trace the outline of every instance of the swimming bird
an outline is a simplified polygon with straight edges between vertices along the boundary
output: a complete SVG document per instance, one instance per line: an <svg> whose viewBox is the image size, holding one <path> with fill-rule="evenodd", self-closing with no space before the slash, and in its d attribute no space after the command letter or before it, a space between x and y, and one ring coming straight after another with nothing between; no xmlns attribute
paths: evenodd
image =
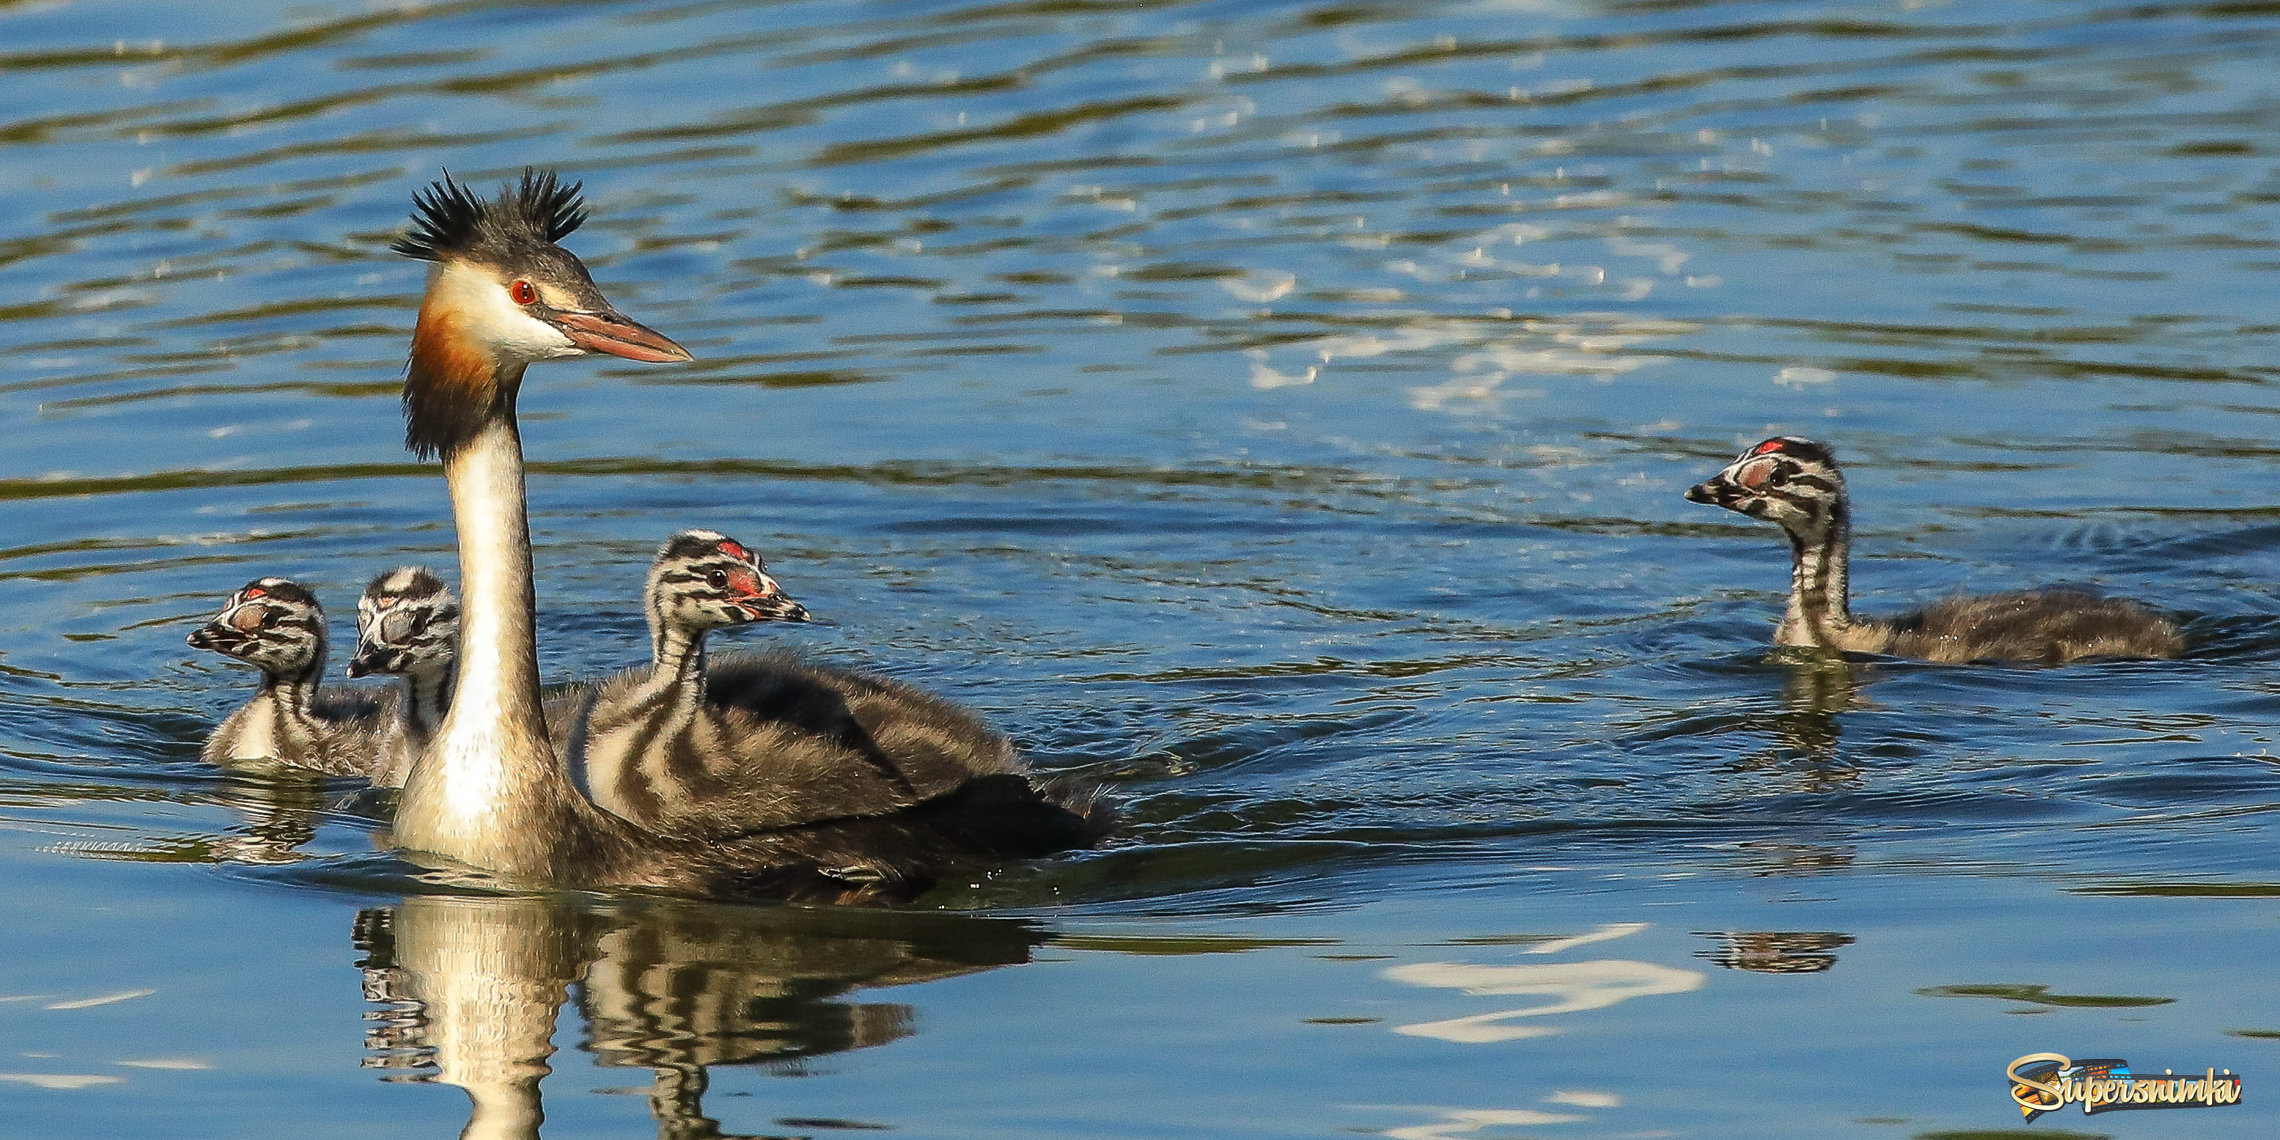
<svg viewBox="0 0 2280 1140"><path fill-rule="evenodd" d="M446 712L455 665L459 627L459 608L456 595L440 577L424 566L402 566L374 577L358 601L358 647L345 668L351 678L375 674L398 676L402 682L392 709L378 728L373 783L386 787L403 787L413 762L426 748Z"/></svg>
<svg viewBox="0 0 2280 1140"><path fill-rule="evenodd" d="M1778 436L1752 446L1710 479L1689 489L1685 497L1779 524L1789 535L1793 553L1792 587L1786 612L1775 633L1775 644L1949 662L1995 661L2058 664L2086 657L2171 658L2183 653L2184 640L2173 620L2138 603L2071 586L1944 599L1916 611L1889 618L1858 618L1849 611L1850 503L1844 479L1828 446L1795 436Z"/></svg>
<svg viewBox="0 0 2280 1140"><path fill-rule="evenodd" d="M456 593L427 567L405 565L374 578L359 601L357 650L345 669L351 678L373 674L400 676L402 684L392 707L380 720L373 782L380 786L403 787L412 764L426 748L448 710L457 654L459 609ZM591 681L550 685L542 690L541 712L552 744L561 756L570 732L597 689Z"/></svg>
<svg viewBox="0 0 2280 1140"><path fill-rule="evenodd" d="M327 653L326 619L316 597L299 584L281 577L262 577L230 595L219 615L188 634L188 645L247 662L261 671L260 689L249 702L226 717L201 748L201 758L221 766L266 761L329 775L370 776L376 761L377 727L387 713L387 702L374 693L343 689L319 690Z"/></svg>
<svg viewBox="0 0 2280 1140"><path fill-rule="evenodd" d="M806 622L807 610L787 595L751 548L716 531L690 530L671 536L653 560L643 603L652 635L652 665L623 674L601 687L579 748L587 790L597 804L647 829L673 835L721 836L821 820L886 815L949 793L978 778L1025 778L1011 742L953 703L876 675L812 664L788 653L731 656L708 663L706 636L712 629L765 621ZM1059 827L1049 811L1038 819Z"/></svg>
<svg viewBox="0 0 2280 1140"><path fill-rule="evenodd" d="M431 263L405 375L406 444L420 456L441 456L459 533L461 646L448 711L406 782L393 833L405 849L513 878L576 886L637 886L691 894L835 899L908 897L958 860L1042 854L1035 830L1012 825L1043 813L1065 822L1046 851L1081 845L1098 833L1089 819L1039 799L1026 782L979 781L896 814L709 841L660 836L600 809L578 791L548 735L541 704L535 644L535 605L522 452L514 405L531 363L598 354L652 363L690 360L680 345L611 308L578 258L558 243L586 219L578 185L528 169L489 201L447 177L416 196L413 228L391 246L396 252Z"/></svg>

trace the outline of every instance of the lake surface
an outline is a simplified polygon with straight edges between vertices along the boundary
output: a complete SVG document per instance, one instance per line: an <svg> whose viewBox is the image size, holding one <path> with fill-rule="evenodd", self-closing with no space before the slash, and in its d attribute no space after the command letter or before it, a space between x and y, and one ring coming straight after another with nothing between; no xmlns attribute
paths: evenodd
<svg viewBox="0 0 2280 1140"><path fill-rule="evenodd" d="M1268 1137L2219 1137L2280 1131L2280 761L2280 370L2280 8L2248 3L1139 2L344 4L0 4L0 1136L452 1136L583 1136ZM1047 772L1108 785L1128 822L1106 848L951 884L905 910L838 910L467 890L387 853L384 816L352 786L219 774L195 750L251 677L182 642L234 586L276 572L317 589L346 639L356 590L387 566L453 558L442 480L402 450L397 388L423 267L385 252L416 190L444 169L485 188L535 162L584 180L595 220L569 240L617 305L692 348L685 367L582 361L535 367L523 395L547 675L589 677L642 659L641 572L668 531L710 525L750 542L827 626L737 633L910 679L979 708ZM2181 613L2187 659L2034 669L1808 662L1767 651L1787 572L1775 530L1679 497L1746 444L1782 431L1838 446L1857 502L1856 603L1875 613L1970 589L2086 581ZM2020 1120L2002 1070L2028 1052L2246 1074L2242 1107Z"/></svg>

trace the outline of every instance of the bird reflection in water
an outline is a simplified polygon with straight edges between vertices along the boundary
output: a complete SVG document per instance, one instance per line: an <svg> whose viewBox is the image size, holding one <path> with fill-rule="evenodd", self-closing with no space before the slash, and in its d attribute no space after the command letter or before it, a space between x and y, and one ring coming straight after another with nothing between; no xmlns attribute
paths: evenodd
<svg viewBox="0 0 2280 1140"><path fill-rule="evenodd" d="M369 1013L366 1065L396 1070L399 1078L457 1085L470 1096L469 1138L531 1138L543 1119L539 1082L548 1074L557 1010L573 997L585 1026L579 1044L603 1064L652 1069L651 1103L661 1138L693 1140L725 1135L701 1107L710 1065L799 1066L805 1058L883 1044L913 1033L913 1013L907 1005L846 1000L858 988L919 982L1025 962L1045 932L1025 922L950 914L895 913L838 908L732 907L647 899L587 900L436 895L410 897L397 907L365 911L356 918L366 998L382 1008Z"/></svg>
<svg viewBox="0 0 2280 1140"><path fill-rule="evenodd" d="M1788 794L1816 795L1853 789L1860 784L1860 770L1840 753L1841 715L1869 705L1861 693L1865 683L1855 662L1814 654L1777 650L1769 663L1786 670L1780 710L1751 717L1751 726L1771 731L1770 745L1735 757L1723 765L1726 772L1748 776L1753 789L1784 788ZM1842 870L1853 865L1856 853L1852 844L1817 842L1792 836L1744 841L1734 847L1742 871L1765 875L1807 875Z"/></svg>
<svg viewBox="0 0 2280 1140"><path fill-rule="evenodd" d="M1772 662L1785 669L1781 709L1766 716L1774 739L1770 747L1734 758L1728 771L1790 774L1798 792L1826 792L1857 784L1860 770L1840 755L1841 729L1839 715L1867 705L1861 696L1862 680L1854 662L1819 655L1778 651Z"/></svg>
<svg viewBox="0 0 2280 1140"><path fill-rule="evenodd" d="M1813 875L1844 871L1854 866L1858 849L1852 844L1801 841L1794 839L1748 841L1735 845L1736 868L1744 873L1762 876Z"/></svg>
<svg viewBox="0 0 2280 1140"><path fill-rule="evenodd" d="M1703 931L1703 936L1717 940L1719 944L1714 949L1698 951L1697 955L1725 968L1764 973L1818 973L1832 968L1837 962L1837 950L1854 942L1854 937L1839 932L1787 931Z"/></svg>
<svg viewBox="0 0 2280 1140"><path fill-rule="evenodd" d="M314 837L330 799L320 779L300 772L225 772L214 797L244 820L223 834L210 837L207 857L218 862L277 864L296 862L305 857L299 849Z"/></svg>

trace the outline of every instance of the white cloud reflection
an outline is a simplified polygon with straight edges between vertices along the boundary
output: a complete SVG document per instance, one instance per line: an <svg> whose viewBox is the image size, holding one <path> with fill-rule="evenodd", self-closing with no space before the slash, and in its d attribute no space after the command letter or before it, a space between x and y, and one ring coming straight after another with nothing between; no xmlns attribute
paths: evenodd
<svg viewBox="0 0 2280 1140"><path fill-rule="evenodd" d="M1560 1033L1564 1027L1544 1024L1512 1024L1522 1019L1549 1017L1606 1008L1635 998L1687 992L1700 988L1707 978L1703 972L1626 959L1606 959L1569 963L1487 965L1453 962L1415 963L1387 967L1380 976L1409 985L1453 989L1477 996L1525 995L1546 998L1541 1004L1450 1019L1397 1026L1394 1032L1467 1044L1483 1044ZM1525 952L1545 955L1630 936L1651 928L1647 923L1610 923L1583 934L1538 944Z"/></svg>
<svg viewBox="0 0 2280 1140"><path fill-rule="evenodd" d="M1491 1127L1524 1127L1581 1122L1589 1118L1584 1116L1515 1109L1461 1109L1444 1111L1445 1119L1435 1123L1392 1129L1382 1133L1393 1140L1457 1140Z"/></svg>
<svg viewBox="0 0 2280 1140"><path fill-rule="evenodd" d="M1703 973L1630 960L1598 960L1563 964L1484 966L1459 963L1427 963L1390 967L1383 976L1411 985L1460 989L1471 995L1534 995L1552 999L1540 1005L1395 1027L1397 1033L1470 1044L1484 1044L1560 1033L1564 1027L1548 1025L1513 1025L1512 1021L1600 1009L1640 997L1688 992L1700 988L1706 977Z"/></svg>

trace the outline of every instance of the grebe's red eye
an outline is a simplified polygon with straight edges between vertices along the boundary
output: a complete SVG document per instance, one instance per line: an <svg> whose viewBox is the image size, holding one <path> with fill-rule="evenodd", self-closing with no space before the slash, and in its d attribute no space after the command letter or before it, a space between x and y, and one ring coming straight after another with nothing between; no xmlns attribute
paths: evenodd
<svg viewBox="0 0 2280 1140"><path fill-rule="evenodd" d="M510 294L515 303L519 305L528 306L536 303L539 297L533 285L528 280L515 280L510 287Z"/></svg>

